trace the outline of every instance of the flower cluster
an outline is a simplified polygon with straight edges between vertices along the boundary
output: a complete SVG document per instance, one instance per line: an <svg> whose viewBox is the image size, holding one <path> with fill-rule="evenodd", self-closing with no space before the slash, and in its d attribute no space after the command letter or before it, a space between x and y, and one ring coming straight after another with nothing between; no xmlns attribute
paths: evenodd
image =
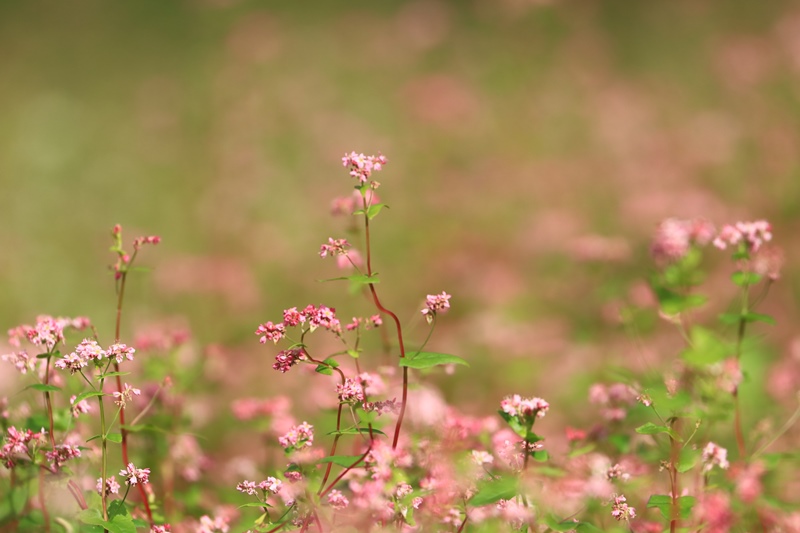
<svg viewBox="0 0 800 533"><path fill-rule="evenodd" d="M35 346L48 352L52 352L56 345L64 341L64 330L68 328L81 330L89 327L90 323L89 319L85 317L70 318L62 317L55 318L48 315L41 315L37 317L36 326L22 325L8 330L8 343L15 348L20 348L22 339L26 340ZM14 365L20 373L25 374L36 367L36 358L29 355L26 350L22 350L0 355L0 359Z"/></svg>
<svg viewBox="0 0 800 533"><path fill-rule="evenodd" d="M312 446L314 438L313 426L304 421L304 422L299 425L293 427L285 434L278 439L280 445L287 451L294 450L298 450L303 448Z"/></svg>
<svg viewBox="0 0 800 533"><path fill-rule="evenodd" d="M304 359L305 357L303 350L299 348L292 348L294 349L280 351L276 356L276 361L273 365L273 369L280 371L281 373L285 373L300 360Z"/></svg>
<svg viewBox="0 0 800 533"><path fill-rule="evenodd" d="M365 329L369 330L378 327L383 324L382 318L377 314L368 318L354 317L350 323L346 325L346 330L351 331L358 329L361 324L365 324Z"/></svg>
<svg viewBox="0 0 800 533"><path fill-rule="evenodd" d="M135 467L133 463L128 463L126 469L120 471L119 475L126 478L126 484L130 485L134 485L138 483L143 484L149 483L150 468L139 469Z"/></svg>
<svg viewBox="0 0 800 533"><path fill-rule="evenodd" d="M627 409L636 403L637 398L643 398L642 402L645 403L648 399L640 395L628 385L623 383L616 383L609 385L598 383L592 385L589 390L589 400L592 404L601 406L601 414L606 420L613 421L623 420L627 415Z"/></svg>
<svg viewBox="0 0 800 533"><path fill-rule="evenodd" d="M536 418L543 418L549 409L549 403L543 399L537 397L531 398L522 398L519 394L515 394L501 401L501 407L502 411L512 417L516 417L524 421L532 421Z"/></svg>
<svg viewBox="0 0 800 533"><path fill-rule="evenodd" d="M705 447L702 454L703 468L703 472L706 473L710 471L715 465L724 470L729 468L729 464L727 457L727 450L710 441Z"/></svg>
<svg viewBox="0 0 800 533"><path fill-rule="evenodd" d="M620 521L624 520L627 521L636 517L636 513L635 508L630 506L626 503L626 499L624 495L615 496L614 497L611 514L616 520Z"/></svg>
<svg viewBox="0 0 800 533"><path fill-rule="evenodd" d="M340 256L348 254L348 248L351 246L346 239L338 239L328 238L328 244L322 244L320 250L319 254L322 259L329 255L332 256Z"/></svg>
<svg viewBox="0 0 800 533"><path fill-rule="evenodd" d="M46 452L45 457L55 471L59 470L64 463L70 459L81 457L81 450L76 446L65 444L57 445L53 450Z"/></svg>
<svg viewBox="0 0 800 533"><path fill-rule="evenodd" d="M115 399L114 403L124 409L129 401L131 401L133 395L141 395L141 390L137 388L131 387L129 384L125 383L122 391L114 391L113 395Z"/></svg>
<svg viewBox="0 0 800 533"><path fill-rule="evenodd" d="M32 460L34 453L27 447L31 444L35 446L43 443L47 433L43 428L38 432L34 432L29 429L23 432L19 430L14 425L7 429L4 445L0 449L0 460L8 470L16 466L16 461L19 457L25 455Z"/></svg>
<svg viewBox="0 0 800 533"><path fill-rule="evenodd" d="M269 321L258 326L256 333L258 335L262 335L259 341L263 344L269 341L276 343L285 336L286 328L283 323L274 324L273 322Z"/></svg>
<svg viewBox="0 0 800 533"><path fill-rule="evenodd" d="M105 495L115 494L119 493L120 487L119 483L116 480L115 476L111 476L105 480ZM96 482L96 490L98 494L102 494L103 486L103 482L102 478L98 478Z"/></svg>
<svg viewBox="0 0 800 533"><path fill-rule="evenodd" d="M133 360L134 348L129 348L124 344L113 344L108 350L104 350L95 340L89 339L84 339L75 349L75 351L66 355L61 359L55 362L54 366L60 369L69 370L71 374L81 371L91 360L97 364L105 358L113 358L120 364L124 359Z"/></svg>
<svg viewBox="0 0 800 533"><path fill-rule="evenodd" d="M743 245L748 252L755 252L759 250L764 243L771 241L772 237L772 229L770 223L764 220L760 220L752 222L737 222L732 225L724 225L713 242L716 247L723 250L730 246L736 246Z"/></svg>
<svg viewBox="0 0 800 533"><path fill-rule="evenodd" d="M426 300L426 307L421 310L421 312L426 318L429 323L431 322L438 312L445 313L450 307L449 301L452 296L443 291L441 294L433 295L427 295Z"/></svg>
<svg viewBox="0 0 800 533"><path fill-rule="evenodd" d="M347 154L342 158L343 167L350 167L350 175L358 180L360 185L365 185L370 178L372 173L380 171L387 162L386 157L380 154L377 156L365 156L362 152L361 154L354 152ZM373 189L377 187L377 182L372 182Z"/></svg>
<svg viewBox="0 0 800 533"><path fill-rule="evenodd" d="M161 236L142 236L135 239L133 245L135 250L139 250L143 244L150 244L155 245L161 242Z"/></svg>
<svg viewBox="0 0 800 533"><path fill-rule="evenodd" d="M365 398L363 387L359 382L350 378L346 378L343 384L336 385L337 394L340 402L345 403L363 402Z"/></svg>
<svg viewBox="0 0 800 533"><path fill-rule="evenodd" d="M342 510L348 507L349 501L340 490L332 490L328 495L327 500L328 504L334 509L338 510Z"/></svg>
<svg viewBox="0 0 800 533"><path fill-rule="evenodd" d="M257 493L256 489L260 489L265 496L267 493L276 494L279 492L282 486L282 481L281 481L271 476L257 484L254 482L245 480L237 485L237 490L248 495L256 495Z"/></svg>
<svg viewBox="0 0 800 533"><path fill-rule="evenodd" d="M677 261L686 256L693 244L704 246L712 240L716 231L714 226L706 220L701 218L686 220L670 218L660 223L655 233L651 246L651 254L657 263L665 263Z"/></svg>
<svg viewBox="0 0 800 533"><path fill-rule="evenodd" d="M70 398L71 412L73 417L76 418L83 414L91 412L91 407L85 398L81 400L76 403L77 396L73 394Z"/></svg>

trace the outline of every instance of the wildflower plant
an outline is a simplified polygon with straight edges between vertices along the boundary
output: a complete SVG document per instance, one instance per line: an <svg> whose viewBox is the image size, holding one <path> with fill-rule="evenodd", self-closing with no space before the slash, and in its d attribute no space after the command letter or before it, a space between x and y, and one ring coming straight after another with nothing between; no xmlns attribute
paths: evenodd
<svg viewBox="0 0 800 533"><path fill-rule="evenodd" d="M588 386L586 411L593 415L593 427L566 427L559 449L554 418L572 419L557 397L544 398L512 391L496 399L496 413L474 417L444 403L420 374L468 364L463 357L426 350L438 323L459 300L444 291L419 295L420 306L399 311L384 301L372 251L376 220L388 208L377 196L377 176L389 166L386 157L350 152L341 162L353 180L352 191L333 202L333 214L350 217L347 238L332 236L316 252L346 274L325 281L344 281L370 305L364 316L344 316L329 302L299 302L254 327L264 367L275 381L294 376L329 396L331 411L294 418L292 398L281 395L237 399L230 408L237 421L252 421L261 439L237 439L237 447L266 448L266 461L239 463L244 474L231 483L205 473L214 463L202 450L204 442L190 431L191 411L185 404L214 354L187 362L176 355L189 341L186 331L149 333L132 340L120 338L127 279L142 248L161 242L156 235L136 238L130 254L124 251L120 226L112 230L113 275L117 297L114 341L105 343L87 318L37 317L35 324L9 330L10 352L1 357L39 399L40 406L14 410L0 398L0 461L8 475L0 478L0 527L21 531L71 531L132 533L138 530L215 532L342 531L531 531L625 532L730 531L737 523L747 530L790 531L797 519L783 493L769 489L770 479L785 465L796 465L796 453L768 453L800 417L799 410L775 432L749 433L739 391L749 381L748 360L754 349L753 328L776 322L759 307L779 278L783 254L772 244L772 226L764 221L740 222L717 229L705 219L668 219L658 226L650 249L654 267L649 284L658 304L658 314L686 344L655 374L616 370L612 379ZM713 301L701 293L712 254L731 269L732 304L709 324L698 310ZM421 399L433 423L413 425L406 419L415 394ZM425 335L406 336L405 316L426 325ZM70 496L68 511L50 501L57 490ZM369 335L379 335L384 354L369 348ZM219 470L235 470L233 459ZM328 342L311 342L324 335Z"/></svg>

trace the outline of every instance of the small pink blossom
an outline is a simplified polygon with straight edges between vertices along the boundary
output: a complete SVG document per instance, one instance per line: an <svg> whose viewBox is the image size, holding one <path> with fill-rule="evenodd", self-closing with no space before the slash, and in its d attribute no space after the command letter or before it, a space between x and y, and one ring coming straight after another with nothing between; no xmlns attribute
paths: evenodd
<svg viewBox="0 0 800 533"><path fill-rule="evenodd" d="M273 322L269 321L260 325L259 325L255 333L257 335L262 335L259 341L263 344L269 341L276 343L285 336L286 330L283 323L274 324Z"/></svg>
<svg viewBox="0 0 800 533"><path fill-rule="evenodd" d="M341 510L345 509L349 505L349 501L340 490L331 490L327 497L327 501L329 505L333 508L337 510Z"/></svg>
<svg viewBox="0 0 800 533"><path fill-rule="evenodd" d="M281 373L285 373L289 371L291 367L298 363L301 360L306 358L302 348L294 348L293 349L280 351L276 356L276 361L273 365L273 369L280 371Z"/></svg>
<svg viewBox="0 0 800 533"><path fill-rule="evenodd" d="M763 244L772 240L772 229L770 223L764 220L760 220L752 222L737 222L733 225L724 225L713 242L714 246L720 249L725 249L729 246L736 246L743 244L746 248L748 252L757 252Z"/></svg>
<svg viewBox="0 0 800 533"><path fill-rule="evenodd" d="M136 351L133 347L129 347L125 344L112 344L106 351L107 356L110 358L114 358L119 365L126 359L130 361L134 359L133 355Z"/></svg>
<svg viewBox="0 0 800 533"><path fill-rule="evenodd" d="M705 447L702 454L703 466L703 472L706 473L710 471L715 465L724 470L729 468L729 464L727 457L727 450L710 441Z"/></svg>
<svg viewBox="0 0 800 533"><path fill-rule="evenodd" d="M133 245L135 250L139 250L143 244L147 244L158 245L161 241L161 236L142 236L135 239Z"/></svg>
<svg viewBox="0 0 800 533"><path fill-rule="evenodd" d="M29 356L25 350L20 350L22 351L13 352L6 354L0 356L0 360L13 364L18 371L23 375L30 371L34 371L37 360Z"/></svg>
<svg viewBox="0 0 800 533"><path fill-rule="evenodd" d="M715 234L715 229L713 225L704 219L699 218L688 220L670 218L665 220L658 226L651 245L651 253L656 262L663 263L673 262L681 259L686 256L693 244L703 246L709 243Z"/></svg>
<svg viewBox="0 0 800 533"><path fill-rule="evenodd" d="M105 490L107 495L111 494L115 494L119 493L120 487L119 483L116 481L115 476L110 476L112 477L107 478L105 483L106 487ZM96 484L96 491L101 495L102 485L102 478L98 478Z"/></svg>
<svg viewBox="0 0 800 533"><path fill-rule="evenodd" d="M433 295L427 295L426 300L426 307L420 311L430 324L438 312L445 313L450 307L449 301L452 296L443 291L441 294Z"/></svg>
<svg viewBox="0 0 800 533"><path fill-rule="evenodd" d="M312 446L314 437L313 426L304 421L304 422L297 426L292 427L287 433L278 439L280 445L286 450L294 449L298 450L303 448Z"/></svg>
<svg viewBox="0 0 800 533"><path fill-rule="evenodd" d="M626 499L624 495L617 496L614 496L614 501L611 514L616 520L620 521L624 520L627 521L636 517L636 513L635 509L626 503Z"/></svg>
<svg viewBox="0 0 800 533"><path fill-rule="evenodd" d="M259 483L258 488L266 492L269 492L273 494L278 494L281 488L283 483L279 480L274 477L270 476L265 480Z"/></svg>
<svg viewBox="0 0 800 533"><path fill-rule="evenodd" d="M150 468L140 469L136 468L133 463L128 463L126 469L120 471L119 475L126 478L126 484L130 485L134 485L138 483L143 484L149 483Z"/></svg>
<svg viewBox="0 0 800 533"><path fill-rule="evenodd" d="M200 517L199 526L196 530L196 533L228 533L230 528L229 523L229 518L224 516L219 516L212 518L206 515Z"/></svg>
<svg viewBox="0 0 800 533"><path fill-rule="evenodd" d="M534 418L543 418L549 409L549 403L540 398L522 398L519 394L514 395L501 401L501 408L504 412L513 417L518 417L531 420Z"/></svg>
<svg viewBox="0 0 800 533"><path fill-rule="evenodd" d="M346 378L344 383L337 385L337 394L340 402L346 403L359 402L363 402L365 398L363 389L360 383L350 378Z"/></svg>
<svg viewBox="0 0 800 533"><path fill-rule="evenodd" d="M150 533L170 533L171 531L171 527L168 523L163 525L153 525L151 528Z"/></svg>
<svg viewBox="0 0 800 533"><path fill-rule="evenodd" d="M256 482L246 480L239 483L236 488L238 491L248 495L257 495L256 488Z"/></svg>
<svg viewBox="0 0 800 533"><path fill-rule="evenodd" d="M45 456L47 460L55 470L59 470L65 462L71 459L81 457L81 451L78 447L67 444L62 444L56 446L53 450L45 453Z"/></svg>
<svg viewBox="0 0 800 533"><path fill-rule="evenodd" d="M129 384L125 383L122 391L114 391L113 396L115 399L115 404L119 406L124 409L131 400L134 395L141 395L141 390L137 388L131 387Z"/></svg>
<svg viewBox="0 0 800 533"><path fill-rule="evenodd" d="M350 167L350 175L358 180L360 185L367 183L371 176L372 172L379 172L387 162L386 157L382 155L374 156L366 156L362 153L351 152L342 158L343 167Z"/></svg>
<svg viewBox="0 0 800 533"><path fill-rule="evenodd" d="M338 256L347 255L350 245L346 239L338 239L328 238L328 244L322 244L320 250L319 254L322 259L329 255L332 256Z"/></svg>

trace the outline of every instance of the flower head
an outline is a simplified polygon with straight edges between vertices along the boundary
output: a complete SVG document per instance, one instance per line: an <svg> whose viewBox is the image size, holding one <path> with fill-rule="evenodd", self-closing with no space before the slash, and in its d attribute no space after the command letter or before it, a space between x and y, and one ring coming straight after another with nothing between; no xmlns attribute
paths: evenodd
<svg viewBox="0 0 800 533"><path fill-rule="evenodd" d="M443 291L441 294L433 295L427 295L426 300L426 307L420 311L426 318L429 323L432 322L437 313L441 312L442 313L446 312L450 307L449 301L452 296Z"/></svg>
<svg viewBox="0 0 800 533"><path fill-rule="evenodd" d="M342 159L343 167L350 167L350 175L358 180L360 185L365 185L370 178L372 173L380 171L387 162L386 157L380 154L377 156L366 156L362 153L351 152L350 154L346 154Z"/></svg>
<svg viewBox="0 0 800 533"><path fill-rule="evenodd" d="M758 251L764 243L771 241L772 237L772 231L771 224L764 220L760 220L752 222L737 222L732 225L724 225L713 242L714 246L720 249L725 249L729 246L737 246L742 245L750 253Z"/></svg>
<svg viewBox="0 0 800 533"><path fill-rule="evenodd" d="M116 481L115 476L112 476L108 478L107 477L105 485L106 485L105 490L106 495L112 494L116 494L119 492L120 486L118 482ZM100 495L103 487L102 478L98 478L96 485L96 490Z"/></svg>
<svg viewBox="0 0 800 533"><path fill-rule="evenodd" d="M133 463L128 463L126 469L120 471L119 475L126 478L126 484L130 485L134 485L138 483L143 484L149 483L150 468L140 469L136 468Z"/></svg>
<svg viewBox="0 0 800 533"><path fill-rule="evenodd" d="M705 447L702 454L703 466L703 472L705 473L710 471L715 465L722 469L728 469L729 463L727 459L727 450L710 441Z"/></svg>
<svg viewBox="0 0 800 533"><path fill-rule="evenodd" d="M293 427L285 434L278 439L281 446L286 450L298 450L303 448L312 446L314 437L313 426L304 421L302 424Z"/></svg>
<svg viewBox="0 0 800 533"><path fill-rule="evenodd" d="M636 517L636 513L635 509L627 504L625 496L621 495L617 496L614 496L611 515L617 520L620 521L624 520L627 521Z"/></svg>

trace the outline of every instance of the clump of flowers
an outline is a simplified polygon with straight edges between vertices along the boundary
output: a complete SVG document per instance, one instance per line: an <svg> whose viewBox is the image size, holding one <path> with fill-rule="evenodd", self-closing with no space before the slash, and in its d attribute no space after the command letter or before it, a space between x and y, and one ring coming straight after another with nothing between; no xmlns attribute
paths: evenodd
<svg viewBox="0 0 800 533"><path fill-rule="evenodd" d="M285 434L278 439L280 445L288 452L294 450L299 450L313 445L314 435L313 426L304 421L299 425L293 427Z"/></svg>
<svg viewBox="0 0 800 533"><path fill-rule="evenodd" d="M710 441L705 447L702 454L703 468L703 472L706 473L713 469L714 465L724 470L729 468L729 464L727 457L727 450Z"/></svg>
<svg viewBox="0 0 800 533"><path fill-rule="evenodd" d="M372 173L380 171L387 162L386 157L380 154L377 156L366 156L362 153L357 153L353 151L342 158L343 167L349 167L351 176L357 179L360 185L365 185L370 180ZM369 183L373 188L377 188L377 183L373 181Z"/></svg>
<svg viewBox="0 0 800 533"><path fill-rule="evenodd" d="M120 471L119 475L125 478L125 483L128 485L145 484L149 483L150 468L139 469L135 467L133 463L128 463L126 469Z"/></svg>
<svg viewBox="0 0 800 533"><path fill-rule="evenodd" d="M627 521L636 517L636 513L635 508L630 506L626 503L626 499L624 495L615 495L613 501L611 514L617 521Z"/></svg>
<svg viewBox="0 0 800 533"><path fill-rule="evenodd" d="M723 250L730 246L737 247L741 247L749 253L757 252L763 244L772 240L772 228L770 223L764 220L759 220L752 222L737 222L732 225L728 224L724 225L714 240L713 243L716 247Z"/></svg>
<svg viewBox="0 0 800 533"><path fill-rule="evenodd" d="M429 323L431 323L438 313L445 313L450 307L449 301L452 296L443 291L441 294L431 295L427 295L426 300L426 307L421 310L421 312Z"/></svg>
<svg viewBox="0 0 800 533"><path fill-rule="evenodd" d="M699 218L686 220L673 218L669 218L661 222L655 232L651 246L651 254L657 263L663 264L678 261L687 255L693 245L706 246L715 236L715 227L705 219Z"/></svg>

